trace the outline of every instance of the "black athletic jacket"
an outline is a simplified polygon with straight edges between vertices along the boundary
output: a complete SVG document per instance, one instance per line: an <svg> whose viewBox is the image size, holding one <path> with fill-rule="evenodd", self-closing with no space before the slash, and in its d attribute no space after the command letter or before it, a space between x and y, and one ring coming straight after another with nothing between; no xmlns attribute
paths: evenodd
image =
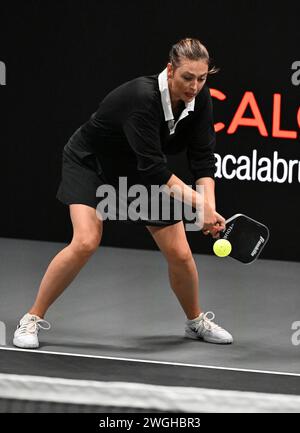
<svg viewBox="0 0 300 433"><path fill-rule="evenodd" d="M154 75L139 77L123 84L112 91L103 99L95 113L73 135L65 147L65 151L71 151L84 160L87 155L96 154L107 180L114 182L118 176L129 176L131 183L154 184L161 185L167 183L172 174L167 165L166 154L176 154L186 149L190 168L195 180L206 176L214 178L215 168L214 148L215 144L215 133L213 123L212 101L207 84L195 98L194 111L189 111L189 115L180 120L176 126L175 133L171 134L164 113L158 81L158 74Z"/></svg>

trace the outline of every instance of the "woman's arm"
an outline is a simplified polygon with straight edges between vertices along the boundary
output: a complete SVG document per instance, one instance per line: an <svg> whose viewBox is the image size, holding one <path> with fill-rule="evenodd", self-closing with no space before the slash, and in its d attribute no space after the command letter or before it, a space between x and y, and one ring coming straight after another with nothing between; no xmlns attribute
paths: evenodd
<svg viewBox="0 0 300 433"><path fill-rule="evenodd" d="M204 187L204 197L205 195L207 201L214 211L216 210L215 188L215 181L213 178L209 177L202 177L204 178L200 178L196 181L196 185L200 185ZM214 238L218 238L220 234L218 234L220 230L212 229L214 230L205 230L202 232L206 235L210 233ZM222 230L226 229L225 228L225 222L224 220L224 225L222 226Z"/></svg>
<svg viewBox="0 0 300 433"><path fill-rule="evenodd" d="M216 236L218 232L225 228L225 221L223 217L215 211L214 186L214 180L211 178L205 178L199 179L199 185L204 185L204 196L202 196L196 191L187 185L179 178L175 175L173 173L166 185L171 189L171 196L174 196L172 189L180 192L183 201L197 210L204 211L204 218L202 230L204 231L208 231L214 236Z"/></svg>
<svg viewBox="0 0 300 433"><path fill-rule="evenodd" d="M215 182L213 178L209 177L202 177L204 178L200 178L196 181L196 185L200 185L204 187L204 195L206 200L212 208L214 210L216 210L215 191Z"/></svg>

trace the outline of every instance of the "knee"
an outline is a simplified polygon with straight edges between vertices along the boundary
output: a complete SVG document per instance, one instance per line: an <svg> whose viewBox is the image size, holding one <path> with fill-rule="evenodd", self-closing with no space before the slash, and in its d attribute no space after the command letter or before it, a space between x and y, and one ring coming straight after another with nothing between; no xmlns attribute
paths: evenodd
<svg viewBox="0 0 300 433"><path fill-rule="evenodd" d="M99 235L97 234L93 235L91 234L86 235L86 236L82 235L78 236L74 236L71 244L72 244L73 248L75 248L77 253L84 255L90 255L94 253L97 249L99 247L100 241L101 240Z"/></svg>
<svg viewBox="0 0 300 433"><path fill-rule="evenodd" d="M172 248L168 253L167 258L168 262L172 264L183 265L189 263L192 258L193 258L192 253L189 247L187 248L181 248L175 249L177 248Z"/></svg>

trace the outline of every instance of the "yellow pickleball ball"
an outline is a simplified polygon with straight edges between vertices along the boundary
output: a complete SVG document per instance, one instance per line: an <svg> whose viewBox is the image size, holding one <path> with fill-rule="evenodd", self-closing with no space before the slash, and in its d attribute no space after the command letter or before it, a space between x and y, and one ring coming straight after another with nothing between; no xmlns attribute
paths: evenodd
<svg viewBox="0 0 300 433"><path fill-rule="evenodd" d="M225 257L229 255L232 249L231 243L226 239L218 239L214 244L213 246L213 250L215 254L219 257Z"/></svg>

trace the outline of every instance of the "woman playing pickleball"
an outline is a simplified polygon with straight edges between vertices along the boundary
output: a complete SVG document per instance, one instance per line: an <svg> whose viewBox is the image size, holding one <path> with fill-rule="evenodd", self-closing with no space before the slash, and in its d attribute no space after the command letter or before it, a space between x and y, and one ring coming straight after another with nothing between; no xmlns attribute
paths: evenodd
<svg viewBox="0 0 300 433"><path fill-rule="evenodd" d="M24 348L35 348L39 346L38 335L40 328L47 329L51 326L44 318L49 307L69 285L99 246L105 222L97 208L99 201L96 191L99 186L110 185L117 188L119 179L124 177L129 185L143 185L149 189L153 184L183 191L184 201L197 210L199 193L188 186L169 169L166 155L186 151L189 166L196 184L204 188L204 218L202 232L218 238L218 233L225 228L225 220L216 210L214 181L215 165L214 149L215 141L211 96L206 81L209 74L214 72L207 49L198 39L185 38L172 46L166 68L159 74L139 77L125 83L113 90L102 100L97 111L70 138L63 151L62 178L56 197L69 208L73 231L71 243L57 254L49 265L40 285L34 304L22 318L14 335L14 345ZM212 321L214 317L202 311L199 301L198 272L187 240L184 222L171 215L170 218L143 218L132 223L144 224L167 261L170 284L185 314L185 336L213 343L233 343L232 335Z"/></svg>

